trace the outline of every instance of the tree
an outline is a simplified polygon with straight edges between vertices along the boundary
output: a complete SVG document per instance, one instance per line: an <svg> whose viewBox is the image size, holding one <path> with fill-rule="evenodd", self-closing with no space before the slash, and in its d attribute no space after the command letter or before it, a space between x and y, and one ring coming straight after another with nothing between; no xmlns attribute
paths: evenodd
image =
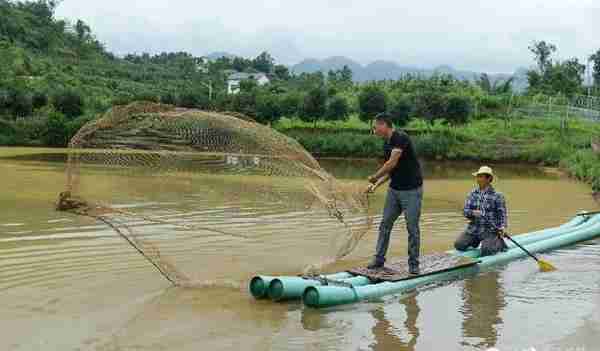
<svg viewBox="0 0 600 351"><path fill-rule="evenodd" d="M77 36L77 38L80 44L84 44L85 43L90 39L91 33L91 28L83 21L79 19L78 19L74 28Z"/></svg>
<svg viewBox="0 0 600 351"><path fill-rule="evenodd" d="M46 145L60 147L64 147L67 145L69 137L68 135L66 119L65 119L64 115L59 112L54 112L49 115L46 124L46 130L45 134L43 138Z"/></svg>
<svg viewBox="0 0 600 351"><path fill-rule="evenodd" d="M26 117L31 115L33 111L32 97L23 91L15 89L9 92L9 103L10 109L12 113L15 117Z"/></svg>
<svg viewBox="0 0 600 351"><path fill-rule="evenodd" d="M434 121L437 119L443 118L446 112L446 108L447 100L444 94L437 90L430 88L428 88L418 95L416 99L415 110L415 114L429 122L433 125Z"/></svg>
<svg viewBox="0 0 600 351"><path fill-rule="evenodd" d="M600 88L600 49L598 49L594 54L590 56L589 60L592 61L593 65L593 71L592 75L593 77L594 85L596 88Z"/></svg>
<svg viewBox="0 0 600 351"><path fill-rule="evenodd" d="M246 92L242 91L237 94L232 95L230 103L230 107L235 111L254 118L257 116L257 108L256 104L257 102L257 95L256 90L252 90L254 91Z"/></svg>
<svg viewBox="0 0 600 351"><path fill-rule="evenodd" d="M338 96L333 96L329 101L327 108L326 119L332 121L344 121L348 119L349 111L350 110L349 105L345 98Z"/></svg>
<svg viewBox="0 0 600 351"><path fill-rule="evenodd" d="M270 124L278 120L282 115L282 110L279 97L277 95L266 92L257 95L256 102L256 109L257 121L261 123L265 123Z"/></svg>
<svg viewBox="0 0 600 351"><path fill-rule="evenodd" d="M410 96L403 94L396 98L392 103L389 112L393 120L394 125L401 127L405 126L410 120L410 117L414 107Z"/></svg>
<svg viewBox="0 0 600 351"><path fill-rule="evenodd" d="M280 99L281 104L282 114L287 117L293 117L298 115L300 111L303 100L303 96L296 92L292 91L284 94Z"/></svg>
<svg viewBox="0 0 600 351"><path fill-rule="evenodd" d="M282 80L286 81L290 79L290 73L288 67L287 67L284 65L277 65L275 66L274 67L274 74L276 78Z"/></svg>
<svg viewBox="0 0 600 351"><path fill-rule="evenodd" d="M47 105L48 103L48 98L46 94L42 92L37 92L33 94L32 99L32 104L34 109L37 109Z"/></svg>
<svg viewBox="0 0 600 351"><path fill-rule="evenodd" d="M529 85L528 89L530 93L563 94L570 96L579 92L583 85L583 75L585 72L585 65L581 64L577 58L574 58L560 62L553 62L551 56L556 50L556 46L542 41L540 42L535 42L529 47L530 51L534 54L538 69L528 71L527 74Z"/></svg>
<svg viewBox="0 0 600 351"><path fill-rule="evenodd" d="M580 63L576 57L562 62L554 64L548 69L544 82L546 85L548 91L552 93L560 93L569 96L579 93L581 91L583 84L583 76L585 72L585 65Z"/></svg>
<svg viewBox="0 0 600 351"><path fill-rule="evenodd" d="M56 94L53 99L53 104L57 111L61 112L66 117L71 119L79 116L83 114L84 106L84 102L82 97L76 92L72 90L65 90Z"/></svg>
<svg viewBox="0 0 600 351"><path fill-rule="evenodd" d="M273 71L274 65L274 60L272 56L267 52L265 52L267 51L263 52L253 60L252 61L252 67L260 72L266 73L270 73Z"/></svg>
<svg viewBox="0 0 600 351"><path fill-rule="evenodd" d="M514 76L504 80L499 80L494 83L494 93L499 94L510 94L513 90L512 85L515 79L515 77Z"/></svg>
<svg viewBox="0 0 600 351"><path fill-rule="evenodd" d="M445 116L449 123L454 124L463 124L467 122L472 108L472 103L468 97L454 94L452 94L447 97L446 107L446 111Z"/></svg>
<svg viewBox="0 0 600 351"><path fill-rule="evenodd" d="M209 103L207 98L205 94L200 93L196 91L188 90L179 96L178 106L189 108L194 108L203 109L207 107Z"/></svg>
<svg viewBox="0 0 600 351"><path fill-rule="evenodd" d="M491 79L487 73L482 73L479 79L476 83L483 91L491 95L500 94L506 94L512 92L512 84L514 80L514 77L511 77L505 80L498 79L492 83Z"/></svg>
<svg viewBox="0 0 600 351"><path fill-rule="evenodd" d="M311 89L305 97L303 103L300 115L301 120L308 122L314 122L316 126L316 121L321 118L325 116L327 112L327 95L326 90L322 87L316 87L318 88Z"/></svg>
<svg viewBox="0 0 600 351"><path fill-rule="evenodd" d="M300 91L308 91L316 87L321 87L325 85L325 78L323 72L318 71L313 73L302 73L298 75L293 77L291 81L291 86Z"/></svg>
<svg viewBox="0 0 600 351"><path fill-rule="evenodd" d="M258 85L257 81L255 79L249 78L251 79L245 79L240 81L239 86L240 92L251 92L257 89Z"/></svg>
<svg viewBox="0 0 600 351"><path fill-rule="evenodd" d="M248 68L252 67L252 61L241 57L235 57L232 62L231 64L233 69L237 70L238 72L242 72L247 70Z"/></svg>
<svg viewBox="0 0 600 351"><path fill-rule="evenodd" d="M342 69L334 70L329 70L327 76L327 83L332 86L344 89L352 85L352 72L348 66L344 65Z"/></svg>
<svg viewBox="0 0 600 351"><path fill-rule="evenodd" d="M156 103L160 101L160 98L154 93L150 91L139 91L141 92L137 92L134 96L134 100L139 101L143 101Z"/></svg>
<svg viewBox="0 0 600 351"><path fill-rule="evenodd" d="M161 103L171 105L175 105L177 100L175 94L172 93L172 92L168 92L162 95L161 94L160 101Z"/></svg>
<svg viewBox="0 0 600 351"><path fill-rule="evenodd" d="M490 79L487 73L482 73L479 79L476 83L483 91L489 94L492 94L493 90L492 84Z"/></svg>
<svg viewBox="0 0 600 351"><path fill-rule="evenodd" d="M340 78L343 83L352 84L353 74L352 70L346 65L344 65L340 73Z"/></svg>
<svg viewBox="0 0 600 351"><path fill-rule="evenodd" d="M551 55L557 51L556 46L552 44L545 41L534 41L529 47L529 49L534 55L538 68L540 74L544 75L547 69L551 66L552 62Z"/></svg>
<svg viewBox="0 0 600 351"><path fill-rule="evenodd" d="M364 87L361 91L358 98L359 102L359 108L360 116L361 120L368 122L372 121L376 114L383 112L387 110L387 97L385 91L375 84L371 84Z"/></svg>

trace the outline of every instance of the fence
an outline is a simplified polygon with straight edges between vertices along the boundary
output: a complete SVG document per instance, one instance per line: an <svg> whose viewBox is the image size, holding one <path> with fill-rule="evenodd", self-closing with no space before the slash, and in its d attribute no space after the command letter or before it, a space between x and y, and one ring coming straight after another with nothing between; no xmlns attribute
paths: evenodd
<svg viewBox="0 0 600 351"><path fill-rule="evenodd" d="M509 114L509 118L544 118L559 119L565 122L572 119L584 119L596 122L600 122L600 98L593 96L585 96L579 95L569 98L562 96L551 96L539 95L532 97L519 96L515 95L511 97L508 108Z"/></svg>

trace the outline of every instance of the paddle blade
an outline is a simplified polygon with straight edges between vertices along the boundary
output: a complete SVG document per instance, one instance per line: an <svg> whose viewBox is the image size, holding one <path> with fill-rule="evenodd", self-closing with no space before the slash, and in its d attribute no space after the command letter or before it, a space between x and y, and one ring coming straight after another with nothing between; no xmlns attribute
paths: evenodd
<svg viewBox="0 0 600 351"><path fill-rule="evenodd" d="M549 272L557 270L553 265L545 261L540 259L538 262L539 267L541 272Z"/></svg>

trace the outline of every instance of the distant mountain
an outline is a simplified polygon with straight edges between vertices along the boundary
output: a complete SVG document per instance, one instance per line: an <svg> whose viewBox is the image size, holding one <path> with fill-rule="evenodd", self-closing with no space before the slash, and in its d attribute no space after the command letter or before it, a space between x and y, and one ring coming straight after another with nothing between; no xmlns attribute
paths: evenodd
<svg viewBox="0 0 600 351"><path fill-rule="evenodd" d="M213 60L215 60L223 57L232 58L236 57L237 55L232 54L225 52L215 52L205 55L206 58Z"/></svg>
<svg viewBox="0 0 600 351"><path fill-rule="evenodd" d="M371 63L364 67L364 75L367 79L364 80L375 80L394 79L398 79L407 74L415 74L424 75L427 73L425 70L419 69L415 67L405 66L401 66L394 62L388 61L379 60Z"/></svg>
<svg viewBox="0 0 600 351"><path fill-rule="evenodd" d="M290 67L291 71L297 74L304 73L313 73L319 71L326 73L330 70L335 70L343 68L345 64L352 70L354 80L360 82L389 79L398 79L407 74L421 75L427 77L437 74L447 74L451 75L457 79L473 81L479 79L481 72L461 70L457 70L450 66L446 65L439 66L433 69L426 69L410 66L403 66L391 61L378 60L364 66L348 58L341 56L335 56L321 60L310 58ZM518 91L525 90L527 81L525 73L527 69L521 68L515 72L515 80L512 86ZM509 78L514 75L508 74L488 74L493 81L500 79L504 80Z"/></svg>

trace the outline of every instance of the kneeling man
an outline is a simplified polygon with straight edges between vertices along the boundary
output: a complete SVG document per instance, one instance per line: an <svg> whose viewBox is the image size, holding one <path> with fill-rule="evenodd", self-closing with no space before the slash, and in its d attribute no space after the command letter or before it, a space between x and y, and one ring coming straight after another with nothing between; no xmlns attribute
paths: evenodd
<svg viewBox="0 0 600 351"><path fill-rule="evenodd" d="M505 250L507 247L503 239L507 224L507 212L504 196L493 188L492 184L494 177L491 167L483 166L478 171L472 174L476 177L478 186L468 196L464 208L464 216L470 221L468 226L461 236L455 241L455 248L460 251L465 251L471 248L477 248L481 243L481 256L489 256Z"/></svg>

